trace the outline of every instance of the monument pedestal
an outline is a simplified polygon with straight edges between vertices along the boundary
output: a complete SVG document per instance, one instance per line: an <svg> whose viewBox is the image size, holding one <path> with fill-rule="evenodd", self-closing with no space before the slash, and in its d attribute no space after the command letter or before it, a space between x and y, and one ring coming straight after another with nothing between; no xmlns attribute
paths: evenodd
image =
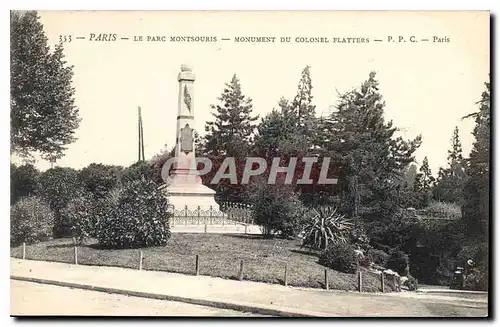
<svg viewBox="0 0 500 327"><path fill-rule="evenodd" d="M214 198L216 192L208 187L202 184L199 176L192 175L188 176L184 175L178 175L174 173L171 177L171 180L165 185L168 198L170 205L174 206L175 210L184 210L187 205L188 210L196 210L199 206L201 210L210 210L211 207L213 211L219 211L220 209Z"/></svg>

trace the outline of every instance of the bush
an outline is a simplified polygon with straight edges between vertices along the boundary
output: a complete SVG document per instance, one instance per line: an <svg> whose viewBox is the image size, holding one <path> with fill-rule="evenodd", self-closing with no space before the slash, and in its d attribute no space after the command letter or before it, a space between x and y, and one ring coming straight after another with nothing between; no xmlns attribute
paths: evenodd
<svg viewBox="0 0 500 327"><path fill-rule="evenodd" d="M11 207L11 224L10 228L11 234L11 245L18 245L23 242L30 243L47 240L51 238L53 230L54 220L54 215L48 204L43 201L40 197L34 196L30 197L21 198L15 205Z"/></svg>
<svg viewBox="0 0 500 327"><path fill-rule="evenodd" d="M367 255L371 262L375 263L374 264L382 266L382 267L386 267L388 259L389 259L389 254L388 254L381 250L375 249L370 249L367 251Z"/></svg>
<svg viewBox="0 0 500 327"><path fill-rule="evenodd" d="M82 169L79 173L79 179L85 191L90 193L98 198L106 196L113 188L115 188L119 180L119 175L123 167L117 166L112 166L92 163L88 166Z"/></svg>
<svg viewBox="0 0 500 327"><path fill-rule="evenodd" d="M289 185L276 185L260 184L251 196L254 207L253 213L255 223L262 227L264 236L268 237L275 236L289 238L297 236L301 230L302 222L304 218L305 209L298 197Z"/></svg>
<svg viewBox="0 0 500 327"><path fill-rule="evenodd" d="M50 206L55 215L54 228L54 237L63 237L71 235L71 226L68 218L64 214L64 210L71 199L75 198L81 193L81 187L78 178L78 172L71 168L56 167L49 169L41 174L40 179L40 194Z"/></svg>
<svg viewBox="0 0 500 327"><path fill-rule="evenodd" d="M169 221L170 215L167 210L167 200L163 192L159 190L157 186L153 181L142 178L141 179L128 181L118 190L110 194L106 200L106 205L102 207L103 211L98 224L98 242L103 246L113 248L134 248L148 246L161 246L166 244L170 236Z"/></svg>
<svg viewBox="0 0 500 327"><path fill-rule="evenodd" d="M330 244L339 243L347 243L349 239L349 234L353 225L344 215L339 213L336 207L330 206L322 206L311 210L308 214L306 224L304 228L304 235L303 246L313 249L318 249L325 250Z"/></svg>
<svg viewBox="0 0 500 327"><path fill-rule="evenodd" d="M80 244L87 238L92 237L97 237L97 229L99 218L99 212L95 209L98 209L97 202L91 193L82 193L81 195L71 200L63 211L64 216L68 218L68 222L71 227L71 235L77 239Z"/></svg>
<svg viewBox="0 0 500 327"><path fill-rule="evenodd" d="M408 273L407 269L409 265L409 258L407 254L406 254L402 251L397 250L391 252L389 257L387 261L387 268L388 268L396 272L402 276L406 276Z"/></svg>
<svg viewBox="0 0 500 327"><path fill-rule="evenodd" d="M459 205L453 203L449 203L437 201L433 201L425 209L419 210L419 214L427 216L434 217L454 219L461 219L461 209Z"/></svg>
<svg viewBox="0 0 500 327"><path fill-rule="evenodd" d="M417 281L413 276L409 275L407 279L405 281L403 285L407 287L409 291L413 291L417 289L418 287Z"/></svg>
<svg viewBox="0 0 500 327"><path fill-rule="evenodd" d="M143 161L139 161L124 169L120 174L119 178L121 183L124 184L130 181L139 180L143 178L149 181L155 181L158 177L158 171L155 167L154 163Z"/></svg>
<svg viewBox="0 0 500 327"><path fill-rule="evenodd" d="M29 164L23 165L18 167L12 163L10 169L10 175L11 205L16 203L19 198L24 197L36 195L39 186L38 185L39 177L40 173L38 171L33 165Z"/></svg>
<svg viewBox="0 0 500 327"><path fill-rule="evenodd" d="M355 273L357 269L358 265L357 258L355 253L354 248L351 244L346 244L338 243L336 244L331 244L327 249L322 252L319 259L319 263L324 266L341 272L348 273Z"/></svg>

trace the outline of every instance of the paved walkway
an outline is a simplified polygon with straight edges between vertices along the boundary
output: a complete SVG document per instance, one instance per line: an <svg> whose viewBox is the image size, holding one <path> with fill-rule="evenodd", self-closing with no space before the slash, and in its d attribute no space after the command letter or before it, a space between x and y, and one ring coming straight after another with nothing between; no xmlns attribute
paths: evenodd
<svg viewBox="0 0 500 327"><path fill-rule="evenodd" d="M441 297L434 300L432 296L420 299L416 293L406 296L395 294L383 294L347 292L295 288L254 282L229 280L204 276L192 276L163 272L147 271L110 267L87 266L24 260L11 258L11 278L24 280L39 279L50 281L49 283L69 286L82 285L91 289L138 296L144 296L167 300L172 300L236 310L283 316L303 316L396 317L463 316L486 317L487 309L484 300L455 299L450 297Z"/></svg>
<svg viewBox="0 0 500 327"><path fill-rule="evenodd" d="M265 317L260 315L230 310L190 304L180 302L160 300L122 295L64 287L36 283L11 280L10 285L11 294L10 299L11 306L10 314L15 316L34 315L50 315L93 316L170 316L186 316L191 317L195 316L252 317Z"/></svg>

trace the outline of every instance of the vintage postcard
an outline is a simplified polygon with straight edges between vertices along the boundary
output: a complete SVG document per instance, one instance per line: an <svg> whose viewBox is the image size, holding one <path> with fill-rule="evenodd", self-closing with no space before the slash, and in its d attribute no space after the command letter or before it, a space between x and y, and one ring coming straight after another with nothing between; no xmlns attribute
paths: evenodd
<svg viewBox="0 0 500 327"><path fill-rule="evenodd" d="M11 316L34 316L333 317L489 317L490 129L490 12L484 11L10 11L10 170Z"/></svg>

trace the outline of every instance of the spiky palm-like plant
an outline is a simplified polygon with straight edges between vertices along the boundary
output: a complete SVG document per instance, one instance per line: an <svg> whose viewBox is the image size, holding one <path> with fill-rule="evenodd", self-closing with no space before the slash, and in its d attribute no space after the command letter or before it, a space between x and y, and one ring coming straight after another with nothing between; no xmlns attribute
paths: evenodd
<svg viewBox="0 0 500 327"><path fill-rule="evenodd" d="M304 229L304 238L302 246L310 249L321 250L326 249L330 244L339 243L347 243L349 239L349 234L354 224L342 214L338 212L337 208L333 206L321 206L311 210Z"/></svg>

